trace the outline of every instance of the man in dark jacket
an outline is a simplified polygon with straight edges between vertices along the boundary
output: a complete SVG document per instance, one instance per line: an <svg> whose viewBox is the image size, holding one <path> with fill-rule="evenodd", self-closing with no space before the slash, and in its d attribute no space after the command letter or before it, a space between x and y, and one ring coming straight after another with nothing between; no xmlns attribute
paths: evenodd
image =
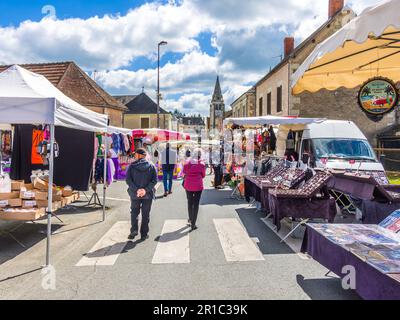
<svg viewBox="0 0 400 320"><path fill-rule="evenodd" d="M154 189L157 182L157 174L154 165L146 160L147 152L143 149L138 149L135 153L135 162L131 164L127 172L126 181L129 187L128 192L131 199L131 231L129 237L132 241L138 234L138 217L141 210L142 216L142 220L140 232L141 234L141 239L144 240L148 238L150 213L150 212L155 193Z"/></svg>

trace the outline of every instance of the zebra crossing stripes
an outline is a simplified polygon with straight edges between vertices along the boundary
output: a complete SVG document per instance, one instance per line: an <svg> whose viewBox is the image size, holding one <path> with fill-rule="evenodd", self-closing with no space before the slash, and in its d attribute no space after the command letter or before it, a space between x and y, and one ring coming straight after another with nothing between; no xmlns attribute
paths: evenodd
<svg viewBox="0 0 400 320"><path fill-rule="evenodd" d="M124 249L128 242L127 236L129 235L130 229L130 221L121 221L114 224L111 228L92 248L85 256L80 259L80 261L75 265L79 267L84 266L110 266L114 265L118 258L120 254Z"/></svg>
<svg viewBox="0 0 400 320"><path fill-rule="evenodd" d="M213 222L219 241L224 253L226 261L231 262L256 261L263 261L264 258L256 243L257 239L250 238L247 232L237 218L231 219L214 219ZM190 229L187 224L187 220L182 219L178 220L165 220L161 234L157 239L157 245L151 261L152 264L188 264L191 262L190 255ZM127 237L130 231L130 221L121 221L114 224L109 230L76 265L77 267L90 266L110 266L114 265L128 243ZM148 244L151 240L143 244L151 248ZM135 255L134 251L129 251L129 253Z"/></svg>
<svg viewBox="0 0 400 320"><path fill-rule="evenodd" d="M181 264L190 263L189 231L189 228L187 224L187 220L166 220L163 227L161 236L160 237L152 260L152 264Z"/></svg>
<svg viewBox="0 0 400 320"><path fill-rule="evenodd" d="M265 260L262 254L254 242L249 236L244 228L237 219L233 218L234 219L215 219L213 220L225 257L228 262L249 261L260 261Z"/></svg>

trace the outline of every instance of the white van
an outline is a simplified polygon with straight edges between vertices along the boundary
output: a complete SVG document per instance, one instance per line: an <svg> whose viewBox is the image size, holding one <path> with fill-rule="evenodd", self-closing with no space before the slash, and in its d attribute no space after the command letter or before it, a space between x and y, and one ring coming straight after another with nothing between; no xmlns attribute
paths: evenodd
<svg viewBox="0 0 400 320"><path fill-rule="evenodd" d="M384 173L384 168L377 158L372 148L367 139L358 127L351 121L327 120L320 123L316 123L300 126L284 125L279 127L278 136L278 151L285 148L285 140L290 129L296 133L296 150L299 155L299 159L303 159L311 156L313 167L326 167L331 169L342 170L379 171Z"/></svg>

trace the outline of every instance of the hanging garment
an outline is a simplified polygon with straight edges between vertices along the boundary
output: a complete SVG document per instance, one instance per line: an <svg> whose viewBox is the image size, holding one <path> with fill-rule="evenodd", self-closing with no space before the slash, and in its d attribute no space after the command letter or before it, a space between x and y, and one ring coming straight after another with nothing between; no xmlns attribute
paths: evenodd
<svg viewBox="0 0 400 320"><path fill-rule="evenodd" d="M58 186L71 186L74 190L81 191L87 191L89 188L89 181L92 170L92 166L94 154L94 133L61 127L56 127L55 132L55 138L59 147L59 155L54 161L54 183ZM30 182L31 172L38 169L47 170L49 166L31 164L32 142L32 133L35 127L32 125L16 125L14 133L14 145L12 153L11 176L12 180L23 180L28 183Z"/></svg>
<svg viewBox="0 0 400 320"><path fill-rule="evenodd" d="M124 135L123 137L124 147L125 155L127 154L130 148L129 140L127 135Z"/></svg>
<svg viewBox="0 0 400 320"><path fill-rule="evenodd" d="M101 149L102 143L102 135L97 135L98 145L97 156L100 157L101 157L102 153L102 147Z"/></svg>
<svg viewBox="0 0 400 320"><path fill-rule="evenodd" d="M43 143L44 141L44 131L34 129L32 132L32 139L31 160L31 164L36 165L42 165L44 164L43 159L41 155L38 151L39 145Z"/></svg>
<svg viewBox="0 0 400 320"><path fill-rule="evenodd" d="M112 137L112 147L115 152L118 153L120 149L120 144L119 135L115 134L112 134L111 139Z"/></svg>

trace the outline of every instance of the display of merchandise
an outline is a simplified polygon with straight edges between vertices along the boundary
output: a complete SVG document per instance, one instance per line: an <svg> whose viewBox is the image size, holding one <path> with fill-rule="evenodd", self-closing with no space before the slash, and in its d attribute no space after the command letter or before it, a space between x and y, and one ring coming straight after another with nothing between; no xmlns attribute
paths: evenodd
<svg viewBox="0 0 400 320"><path fill-rule="evenodd" d="M48 181L49 175L49 171L47 170L32 170L31 179L32 184L36 178L42 178L40 179L44 180Z"/></svg>
<svg viewBox="0 0 400 320"><path fill-rule="evenodd" d="M400 236L386 228L381 226L375 225L341 224L310 224L311 227L331 241L351 252L362 260L383 273L400 273ZM393 217L397 217L397 212Z"/></svg>
<svg viewBox="0 0 400 320"><path fill-rule="evenodd" d="M48 206L48 182L45 180L37 177L32 184L27 184L23 181L19 181L11 180L10 192L2 193L3 190L0 189L0 220L19 221L34 221L39 219L46 215L46 209ZM79 192L75 192L71 187L60 187L53 185L53 197L53 212L70 204L78 200L79 198Z"/></svg>
<svg viewBox="0 0 400 320"><path fill-rule="evenodd" d="M3 160L8 160L11 155L12 149L12 132L10 131L4 131L0 130L0 159Z"/></svg>
<svg viewBox="0 0 400 320"><path fill-rule="evenodd" d="M392 214L379 224L380 226L389 230L393 232L398 233L400 232L400 210L398 210L392 213Z"/></svg>
<svg viewBox="0 0 400 320"><path fill-rule="evenodd" d="M377 185L376 188L375 197L380 200L386 200L387 202L394 203L399 203L400 201L400 189L398 186L390 185Z"/></svg>
<svg viewBox="0 0 400 320"><path fill-rule="evenodd" d="M326 185L328 181L332 176L330 173L322 171L317 171L314 176L298 189L280 189L276 188L270 192L278 197L295 198L311 198L316 196L318 192L322 191L322 190Z"/></svg>
<svg viewBox="0 0 400 320"><path fill-rule="evenodd" d="M356 171L358 172L350 171L346 172L347 177L348 176L363 177L367 179L371 177L380 185L388 185L390 184L389 180L384 171L366 171L362 170L364 171Z"/></svg>

